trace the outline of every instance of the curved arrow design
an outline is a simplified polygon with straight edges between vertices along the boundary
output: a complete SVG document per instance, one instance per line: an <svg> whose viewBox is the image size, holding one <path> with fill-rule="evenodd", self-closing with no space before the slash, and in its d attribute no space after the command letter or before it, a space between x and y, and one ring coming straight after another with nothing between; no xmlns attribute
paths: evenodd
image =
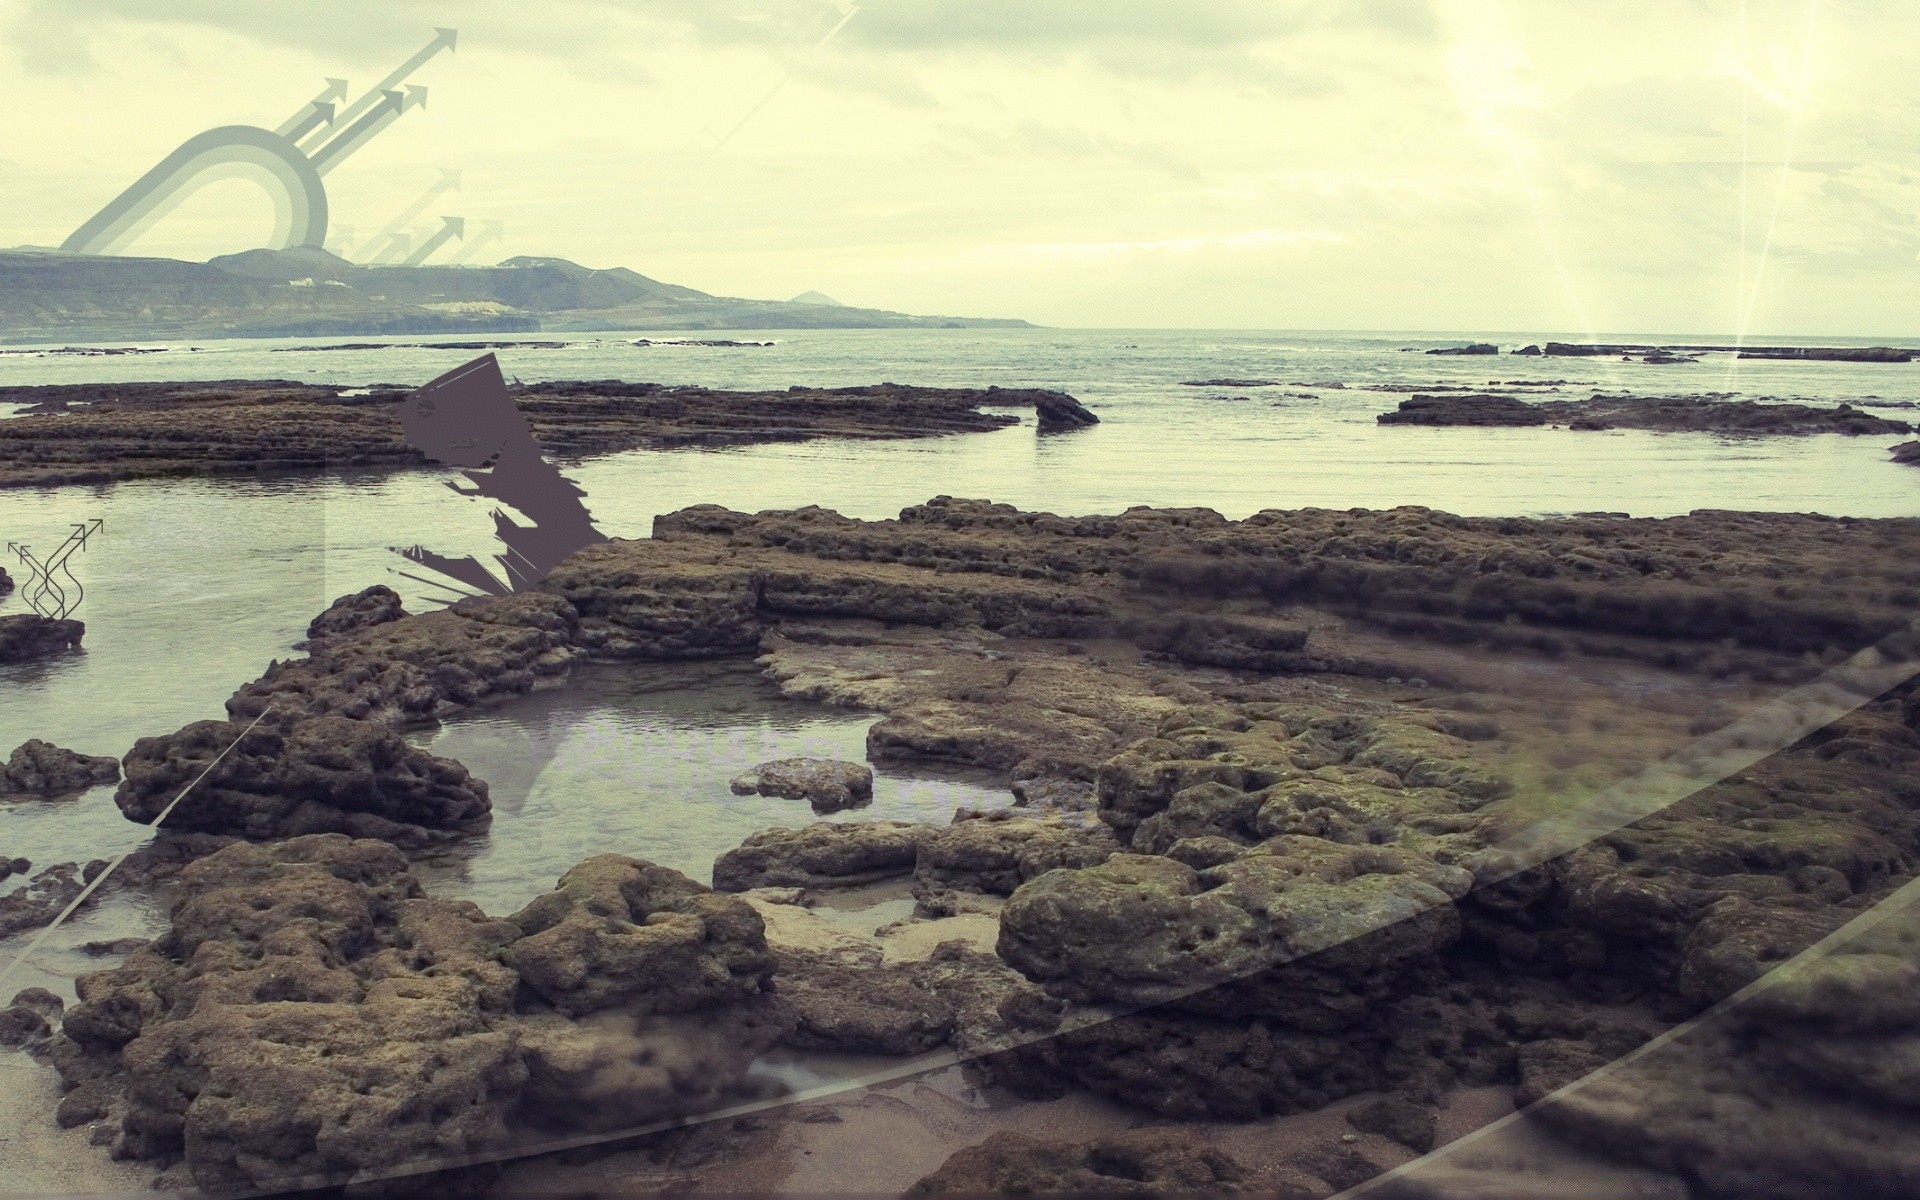
<svg viewBox="0 0 1920 1200"><path fill-rule="evenodd" d="M259 180L277 200L276 239L282 247L323 245L328 220L328 201L316 167L284 137L259 127L235 125L216 128L190 138L79 228L60 247L65 251L90 254L112 253L128 245L155 222L209 182L238 175Z"/></svg>
<svg viewBox="0 0 1920 1200"><path fill-rule="evenodd" d="M459 217L442 216L443 226L404 259L402 265L407 266L423 265L430 256L454 238L464 238L465 220Z"/></svg>
<svg viewBox="0 0 1920 1200"><path fill-rule="evenodd" d="M84 549L90 536L103 527L103 521L96 520L75 524L74 531L45 562L33 556L28 545L8 541L7 546L32 573L31 590L22 592L22 598L41 616L62 620L76 610L84 598L84 587L72 573L69 563L73 552ZM72 599L54 577L55 570L65 575L75 590Z"/></svg>
<svg viewBox="0 0 1920 1200"><path fill-rule="evenodd" d="M190 138L69 236L60 248L72 253L105 254L121 250L204 185L222 177L243 176L259 181L275 200L277 217L274 241L278 248L325 247L328 218L327 198L320 178L408 109L424 106L428 90L414 86L396 91L413 72L444 49L454 49L458 31L438 28L434 39L372 89L341 111L336 104L349 94L346 80L328 78L327 88L273 130L247 125L222 126Z"/></svg>
<svg viewBox="0 0 1920 1200"><path fill-rule="evenodd" d="M46 565L32 555L29 546L9 541L8 546L30 573L29 584L20 592L22 600L43 617L56 618L63 616L66 610L64 592L53 579Z"/></svg>

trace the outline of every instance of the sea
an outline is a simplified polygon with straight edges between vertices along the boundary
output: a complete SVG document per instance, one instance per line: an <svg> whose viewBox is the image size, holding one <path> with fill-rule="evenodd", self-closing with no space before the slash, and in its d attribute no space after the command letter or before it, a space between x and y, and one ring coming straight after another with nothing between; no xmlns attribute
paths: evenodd
<svg viewBox="0 0 1920 1200"><path fill-rule="evenodd" d="M1670 367L1605 358L1428 355L1425 350L1496 339L1506 350L1567 335L1015 329L651 331L493 339L504 373L519 380L614 379L746 389L881 383L1054 388L1075 395L1102 419L1086 430L1039 437L1031 413L999 432L899 441L824 440L761 446L621 452L570 467L603 531L617 537L647 537L654 516L700 502L751 511L817 504L860 518L883 518L935 496L978 497L1061 514L1116 513L1135 505L1208 507L1236 519L1267 509L1421 506L1467 515L1551 515L1598 511L1662 517L1702 509L1812 512L1855 517L1920 516L1920 470L1889 461L1890 437L1737 438L1713 434L1380 426L1374 418L1423 388L1510 389L1553 399L1622 392L1854 404L1893 417L1920 417L1920 365L1747 360L1722 352ZM137 740L222 714L225 698L293 649L311 618L336 597L379 583L395 588L413 612L446 603L446 595L404 576L393 546L423 544L452 555L493 553L487 510L447 487L448 471L430 470L149 480L0 492L0 539L50 551L78 526L101 522L73 560L87 632L84 653L45 663L0 667L0 754L33 737L92 754L124 756ZM782 698L749 668L585 667L571 684L409 735L489 781L496 815L491 834L421 864L435 891L510 913L587 854L618 849L706 878L714 857L758 829L814 820L802 802L731 796L726 780L757 762L800 754L860 760L872 716ZM355 387L420 384L486 351L441 337L208 341L109 347L9 347L0 351L0 385L280 378ZM0 855L46 864L111 857L153 835L123 819L102 787L68 801L0 800ZM37 983L71 995L73 976L101 964L78 948L84 941L154 931L162 918L131 895L111 893L72 921L3 986ZM946 819L955 807L1006 805L1004 784L975 772L881 772L874 807L835 818ZM1716 343L1732 338L1617 335L1618 343ZM0 942L0 970L24 945L24 936ZM0 613L26 611L19 594L0 601Z"/></svg>

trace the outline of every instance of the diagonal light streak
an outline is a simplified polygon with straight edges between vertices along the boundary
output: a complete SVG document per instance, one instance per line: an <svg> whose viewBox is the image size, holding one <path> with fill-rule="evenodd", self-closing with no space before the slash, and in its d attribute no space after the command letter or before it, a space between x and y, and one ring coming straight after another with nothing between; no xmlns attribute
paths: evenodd
<svg viewBox="0 0 1920 1200"><path fill-rule="evenodd" d="M105 881L140 846L134 845L123 851L87 883L80 892L0 973L0 994L4 994L5 984L17 969L37 953L44 943ZM157 829L186 796L225 758L227 754L257 727L274 707L271 698L257 717L230 743L147 824L148 829Z"/></svg>
<svg viewBox="0 0 1920 1200"><path fill-rule="evenodd" d="M1801 88L1791 112L1787 141L1779 170L1765 238L1741 312L1734 357L1745 344L1770 260L1805 112L1812 75L1813 34L1819 18L1820 0L1808 0L1802 37Z"/></svg>
<svg viewBox="0 0 1920 1200"><path fill-rule="evenodd" d="M793 76L795 70L790 66L782 76L713 147L712 152L716 153L729 142L783 89ZM809 59L841 32L860 10L859 5L852 5L835 25L807 51L805 57Z"/></svg>

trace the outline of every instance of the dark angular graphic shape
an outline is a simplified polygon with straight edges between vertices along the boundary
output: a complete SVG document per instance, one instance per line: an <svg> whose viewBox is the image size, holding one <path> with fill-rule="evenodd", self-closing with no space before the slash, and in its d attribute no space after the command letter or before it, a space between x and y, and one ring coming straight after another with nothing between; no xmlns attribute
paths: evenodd
<svg viewBox="0 0 1920 1200"><path fill-rule="evenodd" d="M416 389L397 409L407 439L434 461L459 467L473 486L447 485L463 495L486 496L512 506L533 521L523 526L497 507L493 513L497 533L507 552L497 556L507 582L470 556L454 560L417 546L395 550L411 560L477 590L501 596L537 584L563 559L585 546L606 540L583 503L586 492L547 462L525 417L511 399L495 355L488 353Z"/></svg>

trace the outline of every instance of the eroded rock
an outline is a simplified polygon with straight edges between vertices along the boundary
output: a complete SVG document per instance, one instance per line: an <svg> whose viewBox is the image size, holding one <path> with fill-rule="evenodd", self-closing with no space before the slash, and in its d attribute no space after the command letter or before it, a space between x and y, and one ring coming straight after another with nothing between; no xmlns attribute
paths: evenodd
<svg viewBox="0 0 1920 1200"><path fill-rule="evenodd" d="M0 664L36 661L61 655L79 648L85 631L84 623L76 620L47 618L33 614L11 614L0 617Z"/></svg>
<svg viewBox="0 0 1920 1200"><path fill-rule="evenodd" d="M977 1145L955 1152L939 1169L915 1183L906 1194L910 1196L974 1196L1044 1194L1117 1195L1210 1195L1239 1191L1247 1176L1242 1166L1191 1131L1162 1127L1129 1130L1084 1142L1038 1138L1015 1132L999 1132Z"/></svg>
<svg viewBox="0 0 1920 1200"><path fill-rule="evenodd" d="M257 840L329 831L414 843L433 836L484 828L491 816L487 788L456 762L414 749L389 727L329 714L282 725L263 723L248 733L240 722L202 721L169 736L139 739L125 761L126 775L114 799L128 819L149 823L205 770L207 775L167 818L168 828L240 835Z"/></svg>
<svg viewBox="0 0 1920 1200"><path fill-rule="evenodd" d="M873 771L862 764L833 760L806 758L788 758L760 764L730 781L732 793L739 795L758 794L783 798L808 800L815 813L827 814L871 804L873 791Z"/></svg>
<svg viewBox="0 0 1920 1200"><path fill-rule="evenodd" d="M398 594L384 585L374 585L354 594L340 597L310 623L305 633L309 640L349 633L375 625L397 620L407 615Z"/></svg>
<svg viewBox="0 0 1920 1200"><path fill-rule="evenodd" d="M751 1058L786 1033L786 1020L767 992L771 968L752 909L660 868L611 856L587 861L514 919L492 919L471 903L426 898L396 848L382 842L316 834L267 845L238 843L186 866L170 930L115 969L84 976L52 1054L71 1090L60 1105L63 1124L114 1116L121 1156L183 1162L195 1184L212 1191L331 1184L438 1159L500 1151L531 1130L606 1130L704 1110L739 1085Z"/></svg>
<svg viewBox="0 0 1920 1200"><path fill-rule="evenodd" d="M907 822L878 821L851 823L817 823L798 829L769 829L755 834L716 861L713 874L714 889L723 892L737 892L762 887L831 887L864 884L912 873L917 861L920 841L935 827Z"/></svg>
<svg viewBox="0 0 1920 1200"><path fill-rule="evenodd" d="M117 782L120 777L120 763L112 757L83 755L38 739L30 739L14 750L4 767L0 769L0 794L13 793L61 794L83 791L92 787Z"/></svg>

